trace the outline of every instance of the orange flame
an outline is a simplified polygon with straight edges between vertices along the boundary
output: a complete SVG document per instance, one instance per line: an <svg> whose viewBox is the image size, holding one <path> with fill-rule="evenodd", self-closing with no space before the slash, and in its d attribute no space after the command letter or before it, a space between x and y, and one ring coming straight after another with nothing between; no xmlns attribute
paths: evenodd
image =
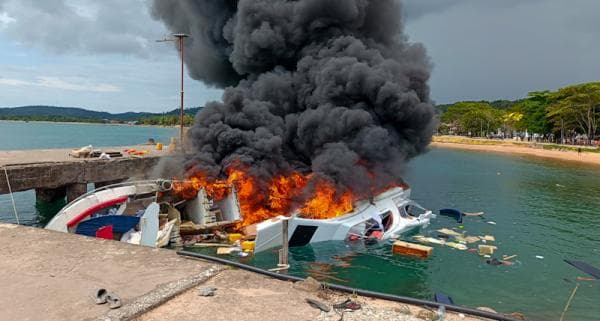
<svg viewBox="0 0 600 321"><path fill-rule="evenodd" d="M227 179L210 179L201 171L191 172L187 181L175 181L173 185L173 193L183 199L194 199L202 187L210 197L217 201L226 197L230 190L231 185L235 187L243 219L236 227L237 229L281 215L289 215L296 211L303 217L315 219L325 219L337 217L353 210L353 203L362 197L350 190L339 191L332 182L316 175L310 174L306 175L296 172L277 176L269 182L263 182L252 176L246 168L236 165L226 171ZM397 186L404 186L400 184L393 184L385 187L385 190Z"/></svg>
<svg viewBox="0 0 600 321"><path fill-rule="evenodd" d="M313 197L308 200L300 210L304 217L316 219L324 219L336 217L352 211L353 207L353 194L349 191L345 191L339 196L334 185L323 180L322 180L317 183Z"/></svg>

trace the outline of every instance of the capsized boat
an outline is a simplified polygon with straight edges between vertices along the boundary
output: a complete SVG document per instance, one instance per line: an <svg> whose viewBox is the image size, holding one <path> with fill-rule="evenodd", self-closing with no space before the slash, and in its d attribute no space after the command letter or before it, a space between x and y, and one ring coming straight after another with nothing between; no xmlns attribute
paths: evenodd
<svg viewBox="0 0 600 321"><path fill-rule="evenodd" d="M109 239L149 246L166 246L169 242L193 235L201 236L200 240L206 240L207 235L214 235L212 241L223 241L222 234L214 231L232 231L242 220L242 214L235 186L230 186L225 198L219 200L211 199L205 189L200 189L193 200L183 200L172 193L173 181L167 180L129 182L107 186L85 194L67 205L47 224L46 229ZM282 220L288 220L288 238L290 246L301 246L311 243L333 240L357 241L363 239L387 239L415 228L426 226L436 215L409 199L411 189L395 187L368 200L356 202L353 211L331 219L310 219L301 217L300 212L295 212L288 216L281 216L258 223L252 234L245 235L245 239L254 241L254 251L259 252L283 245Z"/></svg>
<svg viewBox="0 0 600 321"><path fill-rule="evenodd" d="M409 199L410 189L405 190L400 187L396 187L378 195L371 200L360 201L356 204L353 211L334 218L317 220L302 218L296 213L289 218L281 216L258 224L255 247L255 252L259 252L282 245L283 236L282 221L288 218L288 235L290 247L303 246L312 243L333 240L341 240L354 241L362 239L371 238L382 240L388 239L413 229L426 226L436 215Z"/></svg>

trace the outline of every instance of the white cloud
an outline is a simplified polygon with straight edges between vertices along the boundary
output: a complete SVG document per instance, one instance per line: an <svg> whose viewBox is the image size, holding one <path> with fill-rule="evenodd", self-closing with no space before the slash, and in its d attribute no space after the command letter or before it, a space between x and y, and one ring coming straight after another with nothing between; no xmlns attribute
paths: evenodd
<svg viewBox="0 0 600 321"><path fill-rule="evenodd" d="M173 50L164 46L148 46L152 42L161 37L166 31L165 27L159 22L152 19L148 10L148 0L127 1L117 0L105 0L101 1L87 0L55 0L51 1L29 0L0 0L0 33L7 38L21 44L59 54L123 54L145 58L161 56Z"/></svg>
<svg viewBox="0 0 600 321"><path fill-rule="evenodd" d="M4 12L0 12L0 29L6 28L9 24L13 23L17 20L16 19L8 15L8 13Z"/></svg>
<svg viewBox="0 0 600 321"><path fill-rule="evenodd" d="M57 77L41 76L34 81L15 79L0 78L0 85L13 86L30 86L64 90L71 91L84 91L89 92L112 93L121 91L119 87L109 84L103 84L105 83L96 84L81 82L68 81Z"/></svg>

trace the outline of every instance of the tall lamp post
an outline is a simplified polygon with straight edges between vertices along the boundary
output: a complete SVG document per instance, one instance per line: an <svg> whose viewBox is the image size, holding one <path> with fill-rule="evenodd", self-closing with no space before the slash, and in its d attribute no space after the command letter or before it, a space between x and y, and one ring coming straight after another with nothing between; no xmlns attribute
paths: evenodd
<svg viewBox="0 0 600 321"><path fill-rule="evenodd" d="M161 40L157 40L157 42L176 42L177 40L181 56L181 78L180 99L180 139L179 143L181 149L183 149L184 115L184 38L190 37L188 36L190 35L181 33L171 35L174 38L166 38Z"/></svg>

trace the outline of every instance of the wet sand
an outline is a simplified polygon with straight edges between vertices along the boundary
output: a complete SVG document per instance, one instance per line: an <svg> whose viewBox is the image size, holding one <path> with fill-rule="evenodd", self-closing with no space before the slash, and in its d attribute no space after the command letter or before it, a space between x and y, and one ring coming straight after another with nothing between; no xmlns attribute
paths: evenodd
<svg viewBox="0 0 600 321"><path fill-rule="evenodd" d="M499 153L518 155L527 155L535 157L571 162L583 163L598 166L600 166L600 153L586 152L579 153L574 151L545 150L547 149L529 147L526 145L521 146L509 143L503 144L502 143L491 145L492 144L486 145L462 143L440 142L432 142L429 146L437 148L446 148L467 150L480 151L485 151Z"/></svg>

